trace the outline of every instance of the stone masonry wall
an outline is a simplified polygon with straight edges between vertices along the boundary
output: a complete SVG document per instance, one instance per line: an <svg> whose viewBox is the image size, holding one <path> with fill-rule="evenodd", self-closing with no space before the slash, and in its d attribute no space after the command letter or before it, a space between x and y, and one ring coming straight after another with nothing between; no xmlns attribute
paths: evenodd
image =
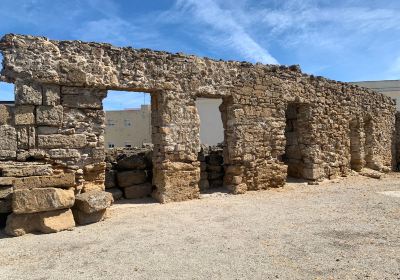
<svg viewBox="0 0 400 280"><path fill-rule="evenodd" d="M117 48L107 44L87 43L76 41L54 41L47 38L8 34L0 40L0 50L4 58L0 80L15 84L16 104L14 118L5 110L0 110L0 114L8 116L0 126L0 158L11 163L24 162L49 165L55 174L74 174L76 184L72 187L76 196L97 191L100 198L104 191L105 168L104 157L104 114L101 103L109 89L146 92L151 93L153 157L153 196L161 202L179 201L199 197L201 170L198 154L200 150L199 131L199 118L195 104L196 97L222 98L220 109L224 127L224 185L233 193L283 186L289 170L290 175L313 181L347 175L351 169L360 170L365 167L381 171L391 170L394 164L395 138L395 103L391 98L364 88L302 73L298 66L282 66L219 61L188 55L167 53L145 49ZM297 156L292 153L294 147L300 148ZM106 198L103 206L109 205ZM17 212L12 206L13 216Z"/></svg>

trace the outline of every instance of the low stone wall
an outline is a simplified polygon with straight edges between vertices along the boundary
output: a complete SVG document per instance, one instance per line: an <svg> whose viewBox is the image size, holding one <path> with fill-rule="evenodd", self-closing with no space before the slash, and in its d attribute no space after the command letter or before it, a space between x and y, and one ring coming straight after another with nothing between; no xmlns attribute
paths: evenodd
<svg viewBox="0 0 400 280"><path fill-rule="evenodd" d="M117 148L106 150L106 172L105 185L106 191L112 194L115 200L118 200L122 198L133 199L146 197L151 195L153 189L152 186L152 147L146 147L142 148Z"/></svg>
<svg viewBox="0 0 400 280"><path fill-rule="evenodd" d="M201 191L207 191L205 190L221 187L223 186L224 173L223 160L223 146L211 146L209 147L202 145L201 150L199 154L198 160L200 161L200 166L201 170L199 187Z"/></svg>

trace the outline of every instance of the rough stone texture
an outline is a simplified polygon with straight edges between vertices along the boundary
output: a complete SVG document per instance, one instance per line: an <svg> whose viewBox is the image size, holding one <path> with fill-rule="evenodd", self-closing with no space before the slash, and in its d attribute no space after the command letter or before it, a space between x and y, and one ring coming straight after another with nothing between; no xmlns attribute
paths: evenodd
<svg viewBox="0 0 400 280"><path fill-rule="evenodd" d="M0 125L13 125L14 117L14 106L0 105Z"/></svg>
<svg viewBox="0 0 400 280"><path fill-rule="evenodd" d="M15 190L13 194L12 203L12 208L13 212L17 214L42 212L68 208L73 206L75 201L74 190L66 190L54 188L37 188L35 189L27 189Z"/></svg>
<svg viewBox="0 0 400 280"><path fill-rule="evenodd" d="M94 192L90 192L79 194L75 197L75 203L74 208L86 213L89 214L103 210L111 206L113 202L113 197L110 193L102 191L92 191Z"/></svg>
<svg viewBox="0 0 400 280"><path fill-rule="evenodd" d="M145 183L143 184L139 184L123 188L124 192L125 198L129 199L133 199L142 198L148 196L152 193L152 185L149 183Z"/></svg>
<svg viewBox="0 0 400 280"><path fill-rule="evenodd" d="M60 174L48 176L33 176L29 177L17 178L14 180L13 185L15 190L22 189L46 188L51 187L57 187L66 188L75 186L75 173L66 173L64 174Z"/></svg>
<svg viewBox="0 0 400 280"><path fill-rule="evenodd" d="M147 49L117 48L110 45L75 41L54 41L47 38L9 34L0 39L0 50L4 59L0 79L15 84L16 102L14 113L3 108L0 113L6 117L0 127L0 160L39 161L49 163L53 168L76 172L77 192L104 188L104 169L101 164L105 161L104 142L105 115L101 104L110 89L150 92L151 96L152 118L152 174L146 172L155 187L154 196L161 202L179 201L199 197L199 184L204 187L206 174L209 186L222 184L233 193L242 193L248 190L257 190L283 186L288 175L316 182L350 174L351 170L360 171L364 168L387 172L396 164L395 103L393 99L364 88L302 73L298 66L282 66L220 61L188 55L153 51ZM224 129L223 156L223 175L217 164L210 169L202 170L198 155L200 150L199 117L195 104L196 98L222 98L220 109ZM125 169L124 164L136 164L134 160L121 160L120 168ZM132 182L121 184L117 174L119 186L130 187ZM130 174L140 172L129 169ZM140 163L135 168L143 167Z"/></svg>
<svg viewBox="0 0 400 280"><path fill-rule="evenodd" d="M53 172L52 166L48 164L35 163L31 162L24 163L4 162L0 162L0 171L2 176L7 177L21 177L34 176L51 175Z"/></svg>
<svg viewBox="0 0 400 280"><path fill-rule="evenodd" d="M12 210L12 204L11 200L7 199L0 199L0 213L10 213Z"/></svg>
<svg viewBox="0 0 400 280"><path fill-rule="evenodd" d="M107 191L105 192L111 193L113 197L114 201L115 201L119 200L123 198L123 194L122 190L121 190L118 188L109 188L105 190Z"/></svg>
<svg viewBox="0 0 400 280"><path fill-rule="evenodd" d="M74 218L71 209L63 209L59 210L37 213L23 214L16 214L14 213L8 216L5 231L8 235L16 236L20 236L29 233L39 232L42 233L53 233L74 228L75 224Z"/></svg>
<svg viewBox="0 0 400 280"><path fill-rule="evenodd" d="M73 213L76 223L80 225L84 225L98 222L108 218L109 214L107 209L104 209L96 212L90 213L86 213L77 209L73 209Z"/></svg>
<svg viewBox="0 0 400 280"><path fill-rule="evenodd" d="M7 199L11 198L11 195L13 191L13 187L11 186L0 186L0 199Z"/></svg>
<svg viewBox="0 0 400 280"><path fill-rule="evenodd" d="M131 186L135 184L141 184L145 182L146 182L147 178L146 172L142 170L132 170L128 171L118 172L117 176L118 184L122 188Z"/></svg>

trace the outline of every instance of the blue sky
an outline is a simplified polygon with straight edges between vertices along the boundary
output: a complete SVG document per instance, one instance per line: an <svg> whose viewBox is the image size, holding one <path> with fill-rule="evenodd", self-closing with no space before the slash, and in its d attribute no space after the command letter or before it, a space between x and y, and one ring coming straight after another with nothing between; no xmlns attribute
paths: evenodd
<svg viewBox="0 0 400 280"><path fill-rule="evenodd" d="M120 46L132 46L136 48L149 48L174 52L181 52L216 58L255 62L287 64L300 64L304 72L343 81L394 79L400 79L400 0L382 0L378 1L366 0L230 0L154 0L148 1L120 0L3 0L0 3L0 34L10 33L29 34L44 36L54 39L72 39L107 42ZM110 93L105 104L106 109L115 109L129 107L138 107L143 101L143 94L127 94ZM13 98L11 86L0 84L0 99L9 100Z"/></svg>

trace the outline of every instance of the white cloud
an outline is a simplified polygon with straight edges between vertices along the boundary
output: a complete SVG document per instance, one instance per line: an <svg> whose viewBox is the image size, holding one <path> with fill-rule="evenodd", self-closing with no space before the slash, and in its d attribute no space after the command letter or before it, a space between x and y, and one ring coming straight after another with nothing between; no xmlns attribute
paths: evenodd
<svg viewBox="0 0 400 280"><path fill-rule="evenodd" d="M225 10L220 7L216 1L212 0L205 0L201 1L191 0L177 0L173 11L163 15L168 17L173 20L184 17L186 20L195 21L199 24L206 25L201 31L203 38L207 38L223 47L227 46L230 47L236 51L244 58L254 62L259 62L273 64L278 64L277 60L248 33L243 25L235 19L229 10Z"/></svg>

